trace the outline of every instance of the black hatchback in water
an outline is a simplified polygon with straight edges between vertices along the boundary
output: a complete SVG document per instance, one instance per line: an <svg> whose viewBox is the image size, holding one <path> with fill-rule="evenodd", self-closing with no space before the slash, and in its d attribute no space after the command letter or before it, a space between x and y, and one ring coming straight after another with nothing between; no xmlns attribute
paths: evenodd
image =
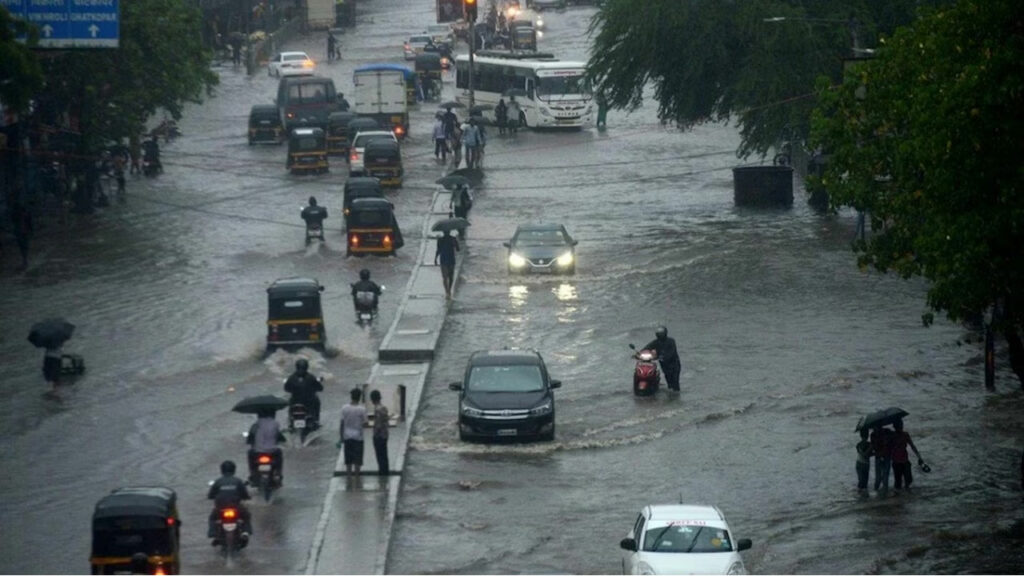
<svg viewBox="0 0 1024 576"><path fill-rule="evenodd" d="M481 438L538 438L544 440L553 440L555 435L555 411L553 390L561 386L561 381L550 379L544 361L538 352L531 350L474 351L469 360L463 381L450 383L449 389L460 392L459 411L459 435L462 440Z"/></svg>

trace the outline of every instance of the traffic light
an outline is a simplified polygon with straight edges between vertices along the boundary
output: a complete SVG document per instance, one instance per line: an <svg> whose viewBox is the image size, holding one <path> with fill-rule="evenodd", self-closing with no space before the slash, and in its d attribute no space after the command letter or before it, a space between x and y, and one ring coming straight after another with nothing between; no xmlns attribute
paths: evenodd
<svg viewBox="0 0 1024 576"><path fill-rule="evenodd" d="M476 22L478 15L478 0L463 0L464 14L467 22Z"/></svg>

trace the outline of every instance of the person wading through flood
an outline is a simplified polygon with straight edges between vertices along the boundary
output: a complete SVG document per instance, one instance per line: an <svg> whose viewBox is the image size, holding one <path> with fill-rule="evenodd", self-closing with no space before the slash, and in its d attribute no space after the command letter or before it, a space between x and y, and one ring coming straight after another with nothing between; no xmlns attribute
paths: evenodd
<svg viewBox="0 0 1024 576"><path fill-rule="evenodd" d="M901 418L894 423L895 430L891 436L891 457L894 480L894 490L899 491L905 487L909 489L913 481L912 466L909 460L908 445L918 458L918 464L923 467L924 461L909 434L903 428L903 422Z"/></svg>
<svg viewBox="0 0 1024 576"><path fill-rule="evenodd" d="M446 230L442 236L437 239L437 244L434 261L435 266L440 261L440 265L445 292L448 299L451 299L451 295L456 259L456 253L459 249L459 244L456 238L450 235L450 231Z"/></svg>

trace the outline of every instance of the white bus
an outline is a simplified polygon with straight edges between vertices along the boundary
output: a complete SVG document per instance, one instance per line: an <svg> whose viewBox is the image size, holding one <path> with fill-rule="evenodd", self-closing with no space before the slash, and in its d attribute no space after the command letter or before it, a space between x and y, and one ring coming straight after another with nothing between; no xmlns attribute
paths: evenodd
<svg viewBox="0 0 1024 576"><path fill-rule="evenodd" d="M550 128L580 128L592 126L596 110L589 84L584 78L585 66L583 62L558 61L552 55L537 53L521 54L482 50L474 59L474 100L477 105L484 104L494 106L508 89L520 88L526 95L516 97L529 127ZM469 106L469 66L468 55L458 55L456 59L456 101ZM487 115L493 117L493 111Z"/></svg>

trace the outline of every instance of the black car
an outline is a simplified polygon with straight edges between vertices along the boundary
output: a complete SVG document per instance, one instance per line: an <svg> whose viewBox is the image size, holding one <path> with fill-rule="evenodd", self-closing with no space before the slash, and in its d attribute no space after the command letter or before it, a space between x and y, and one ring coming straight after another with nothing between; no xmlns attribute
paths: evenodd
<svg viewBox="0 0 1024 576"><path fill-rule="evenodd" d="M452 382L448 388L460 392L459 409L459 437L463 440L478 438L538 438L544 440L553 440L555 435L555 411L553 390L561 386L561 381L550 379L544 361L538 352L531 350L475 351L469 359L463 382Z"/></svg>
<svg viewBox="0 0 1024 576"><path fill-rule="evenodd" d="M575 246L579 243L570 236L563 225L553 224L519 225L511 241L502 244L508 249L507 265L509 273L561 273L574 274L576 263Z"/></svg>

